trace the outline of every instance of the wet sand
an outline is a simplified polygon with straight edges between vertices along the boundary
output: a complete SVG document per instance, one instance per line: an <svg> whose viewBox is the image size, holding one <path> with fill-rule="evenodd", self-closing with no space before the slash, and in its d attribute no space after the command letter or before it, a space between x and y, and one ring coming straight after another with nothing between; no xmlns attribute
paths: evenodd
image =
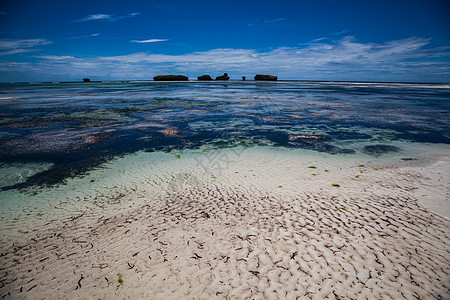
<svg viewBox="0 0 450 300"><path fill-rule="evenodd" d="M232 149L216 152L182 153L178 156L162 153L140 153L116 160L102 170L93 171L89 176L72 180L63 186L44 191L34 196L26 195L28 202L20 207L10 195L1 216L1 244L0 297L7 299L364 299L446 299L450 297L450 222L448 213L449 189L449 156L441 155L434 161L407 161L394 164L370 158L360 159L273 149Z"/></svg>

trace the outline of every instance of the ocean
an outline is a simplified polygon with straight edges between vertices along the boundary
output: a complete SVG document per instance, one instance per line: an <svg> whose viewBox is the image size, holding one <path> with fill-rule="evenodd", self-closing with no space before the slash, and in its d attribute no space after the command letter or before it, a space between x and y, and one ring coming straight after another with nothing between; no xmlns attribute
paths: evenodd
<svg viewBox="0 0 450 300"><path fill-rule="evenodd" d="M24 192L63 184L70 178L83 177L113 159L140 151L173 153L177 158L181 152L189 150L212 151L218 149L264 147L291 149L301 149L338 156L365 156L377 159L417 160L420 153L404 152L418 144L437 145L445 148L450 142L449 131L450 85L441 84L283 81L273 82L232 81L228 82L157 82L138 81L132 82L0 84L0 190L5 191L12 190Z"/></svg>

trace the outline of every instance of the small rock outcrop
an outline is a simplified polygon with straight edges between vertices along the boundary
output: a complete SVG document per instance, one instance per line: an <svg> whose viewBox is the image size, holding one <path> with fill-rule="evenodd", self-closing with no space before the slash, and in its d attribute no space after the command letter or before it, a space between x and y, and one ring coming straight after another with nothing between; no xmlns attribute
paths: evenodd
<svg viewBox="0 0 450 300"><path fill-rule="evenodd" d="M203 76L199 76L197 77L198 81L209 81L213 80L210 75L201 75Z"/></svg>
<svg viewBox="0 0 450 300"><path fill-rule="evenodd" d="M188 77L183 75L160 75L153 77L154 81L188 81Z"/></svg>
<svg viewBox="0 0 450 300"><path fill-rule="evenodd" d="M91 82L90 78L83 78L83 82Z"/></svg>
<svg viewBox="0 0 450 300"><path fill-rule="evenodd" d="M216 80L229 80L230 77L229 77L227 73L224 73L223 75L216 77L215 81Z"/></svg>
<svg viewBox="0 0 450 300"><path fill-rule="evenodd" d="M242 80L245 81L246 80L246 76L242 76Z"/></svg>
<svg viewBox="0 0 450 300"><path fill-rule="evenodd" d="M255 81L277 81L277 76L269 75L267 75L257 74L254 78Z"/></svg>

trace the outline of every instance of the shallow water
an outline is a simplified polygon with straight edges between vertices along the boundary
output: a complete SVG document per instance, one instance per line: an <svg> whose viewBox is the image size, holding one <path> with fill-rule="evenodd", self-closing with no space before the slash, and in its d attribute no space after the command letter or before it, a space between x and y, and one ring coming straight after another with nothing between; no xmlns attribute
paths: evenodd
<svg viewBox="0 0 450 300"><path fill-rule="evenodd" d="M139 151L167 151L178 152L189 149L205 151L225 148L263 146L304 149L333 155L368 156L376 160L394 157L398 159L418 159L408 154L408 148L425 143L440 145L450 145L449 126L450 89L448 85L416 84L305 82L292 81L267 83L250 82L211 82L128 82L33 84L0 85L0 189L6 190L57 185L72 177L82 176L116 157Z"/></svg>

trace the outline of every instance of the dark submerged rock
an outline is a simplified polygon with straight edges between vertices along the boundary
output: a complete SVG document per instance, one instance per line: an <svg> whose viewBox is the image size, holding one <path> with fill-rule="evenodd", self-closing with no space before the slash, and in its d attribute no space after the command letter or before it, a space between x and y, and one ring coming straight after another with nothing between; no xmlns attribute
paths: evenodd
<svg viewBox="0 0 450 300"><path fill-rule="evenodd" d="M246 76L242 76L242 80L245 81L246 80Z"/></svg>
<svg viewBox="0 0 450 300"><path fill-rule="evenodd" d="M210 75L204 75L196 77L198 78L198 81L209 81L213 80Z"/></svg>
<svg viewBox="0 0 450 300"><path fill-rule="evenodd" d="M401 149L397 147L389 145L378 144L376 145L372 145L366 146L361 150L365 153L374 156L379 156L390 153L396 153L401 151Z"/></svg>
<svg viewBox="0 0 450 300"><path fill-rule="evenodd" d="M369 139L373 136L363 133L348 131L331 131L326 133L334 139L343 140L352 140L365 139Z"/></svg>
<svg viewBox="0 0 450 300"><path fill-rule="evenodd" d="M254 80L259 81L277 81L277 76L270 75L266 75L259 74L255 75Z"/></svg>
<svg viewBox="0 0 450 300"><path fill-rule="evenodd" d="M216 80L229 80L230 77L229 77L227 73L225 73L221 76L216 77L215 81Z"/></svg>
<svg viewBox="0 0 450 300"><path fill-rule="evenodd" d="M83 82L91 82L90 78L83 78Z"/></svg>
<svg viewBox="0 0 450 300"><path fill-rule="evenodd" d="M187 81L188 79L188 77L183 75L159 75L154 77L153 76L154 81Z"/></svg>

